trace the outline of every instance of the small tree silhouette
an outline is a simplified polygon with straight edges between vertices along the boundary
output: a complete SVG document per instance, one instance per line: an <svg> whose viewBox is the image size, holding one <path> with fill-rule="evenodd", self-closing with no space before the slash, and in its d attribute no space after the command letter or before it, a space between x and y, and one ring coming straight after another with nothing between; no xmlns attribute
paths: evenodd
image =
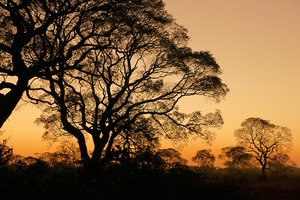
<svg viewBox="0 0 300 200"><path fill-rule="evenodd" d="M183 158L182 159L181 153L176 150L172 148L169 148L165 149L160 149L157 153L157 155L163 160L166 169L173 169L178 167L183 166L187 164L187 160Z"/></svg>
<svg viewBox="0 0 300 200"><path fill-rule="evenodd" d="M211 152L211 150L209 149L204 149L202 150L198 150L195 156L193 158L192 156L192 161L196 163L198 163L196 164L202 168L210 168L214 167L215 157Z"/></svg>
<svg viewBox="0 0 300 200"><path fill-rule="evenodd" d="M258 118L248 118L241 124L242 128L236 130L234 134L237 140L239 145L245 148L247 152L252 153L255 158L261 166L262 173L265 178L266 173L266 169L269 169L270 161L275 158L278 154L285 153L289 152L291 150L292 142L292 135L290 129L272 124L269 121Z"/></svg>
<svg viewBox="0 0 300 200"><path fill-rule="evenodd" d="M243 168L250 167L254 164L252 163L253 155L249 153L247 153L245 148L240 146L233 146L235 147L229 146L231 147L225 147L221 149L221 153L218 157L221 159L225 160L224 165L229 168L235 168L239 169Z"/></svg>

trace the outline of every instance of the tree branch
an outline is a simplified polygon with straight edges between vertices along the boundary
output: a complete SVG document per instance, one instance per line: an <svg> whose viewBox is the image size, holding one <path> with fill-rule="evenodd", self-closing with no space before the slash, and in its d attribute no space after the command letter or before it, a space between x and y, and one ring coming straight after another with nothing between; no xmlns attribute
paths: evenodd
<svg viewBox="0 0 300 200"><path fill-rule="evenodd" d="M0 84L0 90L7 88L12 89L16 87L16 85L8 82L2 81Z"/></svg>
<svg viewBox="0 0 300 200"><path fill-rule="evenodd" d="M2 50L2 51L7 53L12 54L12 51L10 47L2 43L0 43L0 50Z"/></svg>

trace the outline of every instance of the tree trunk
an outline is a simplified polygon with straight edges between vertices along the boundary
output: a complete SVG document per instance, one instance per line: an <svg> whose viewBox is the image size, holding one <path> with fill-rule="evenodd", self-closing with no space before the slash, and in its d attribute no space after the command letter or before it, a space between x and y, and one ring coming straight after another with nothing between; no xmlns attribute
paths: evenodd
<svg viewBox="0 0 300 200"><path fill-rule="evenodd" d="M94 149L92 155L92 159L95 164L99 163L105 144L103 140L102 143L98 135L94 134L96 135L92 135L93 142L94 146Z"/></svg>
<svg viewBox="0 0 300 200"><path fill-rule="evenodd" d="M88 173L92 173L93 170L92 169L90 156L88 155L88 151L85 140L83 135L79 137L76 137L77 139L80 151L82 163L83 165L84 171Z"/></svg>
<svg viewBox="0 0 300 200"><path fill-rule="evenodd" d="M265 162L262 166L262 173L264 179L266 176L266 169L267 163Z"/></svg>
<svg viewBox="0 0 300 200"><path fill-rule="evenodd" d="M15 87L11 88L11 90L5 95L0 98L0 128L2 127L5 122L9 117L12 113L18 103L21 99L23 94L27 87L28 83L28 79L26 78L19 78Z"/></svg>
<svg viewBox="0 0 300 200"><path fill-rule="evenodd" d="M83 166L85 172L89 179L90 178L94 172L92 162L90 157L88 154L88 150L86 144L85 138L83 134L80 130L73 126L68 122L67 115L67 110L65 106L61 106L60 115L61 113L61 121L63 125L63 129L65 130L70 134L74 136L77 140L79 147L80 151L81 159Z"/></svg>
<svg viewBox="0 0 300 200"><path fill-rule="evenodd" d="M262 173L263 177L266 177L265 171L265 167L263 165L262 169Z"/></svg>
<svg viewBox="0 0 300 200"><path fill-rule="evenodd" d="M108 138L108 134L103 134L106 136L104 136L100 139L98 135L93 135L94 149L92 156L92 162L96 170L97 171L101 170L107 163L107 160L105 156L103 155L104 149L107 143L109 136Z"/></svg>

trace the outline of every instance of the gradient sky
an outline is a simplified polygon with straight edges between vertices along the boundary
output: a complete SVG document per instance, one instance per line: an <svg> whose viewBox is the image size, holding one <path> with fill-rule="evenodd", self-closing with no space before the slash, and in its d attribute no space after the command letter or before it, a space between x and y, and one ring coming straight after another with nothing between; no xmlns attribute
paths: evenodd
<svg viewBox="0 0 300 200"><path fill-rule="evenodd" d="M184 158L189 159L196 154L197 149L211 148L216 156L220 153L220 149L226 146L236 145L236 141L233 136L234 130L238 129L243 121L250 117L259 117L277 125L290 127L293 135L293 149L290 154L291 158L300 166L300 49L300 0L253 0L249 1L243 0L165 0L166 8L180 24L187 28L191 39L189 45L194 51L207 50L213 54L223 71L222 79L229 87L230 91L224 100L218 104L198 98L191 98L181 102L181 110L187 112L198 110L209 112L219 109L222 113L225 122L222 128L216 132L217 136L212 145L208 146L200 140L190 140L181 152ZM54 149L49 147L47 143L40 140L44 130L33 122L39 114L38 109L32 106L26 106L21 103L19 109L15 111L3 128L5 132L3 137L10 137L9 145L13 147L16 154L29 155ZM220 160L215 164L220 165Z"/></svg>
<svg viewBox="0 0 300 200"><path fill-rule="evenodd" d="M205 145L199 141L191 141L182 153L188 158L190 154L194 155L197 149L212 148L214 154L218 155L222 147L237 144L233 136L234 130L240 128L241 122L250 117L259 117L277 125L289 127L293 134L293 150L290 154L291 158L300 166L300 49L300 0L253 0L249 1L241 0L165 0L167 9L179 23L187 28L191 39L189 44L195 51L208 50L213 54L223 71L222 80L228 85L230 91L223 102L216 104L195 99L193 103L186 102L184 108L188 111L199 110L212 111L216 108L222 111L225 124L217 133L217 137L212 146Z"/></svg>

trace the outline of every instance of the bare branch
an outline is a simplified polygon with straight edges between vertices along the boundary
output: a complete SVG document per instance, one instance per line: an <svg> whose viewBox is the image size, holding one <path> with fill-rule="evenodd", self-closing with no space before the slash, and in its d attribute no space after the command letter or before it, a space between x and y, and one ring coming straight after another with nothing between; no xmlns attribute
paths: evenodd
<svg viewBox="0 0 300 200"><path fill-rule="evenodd" d="M16 87L16 85L8 82L2 81L0 84L0 90L7 88L11 89Z"/></svg>

